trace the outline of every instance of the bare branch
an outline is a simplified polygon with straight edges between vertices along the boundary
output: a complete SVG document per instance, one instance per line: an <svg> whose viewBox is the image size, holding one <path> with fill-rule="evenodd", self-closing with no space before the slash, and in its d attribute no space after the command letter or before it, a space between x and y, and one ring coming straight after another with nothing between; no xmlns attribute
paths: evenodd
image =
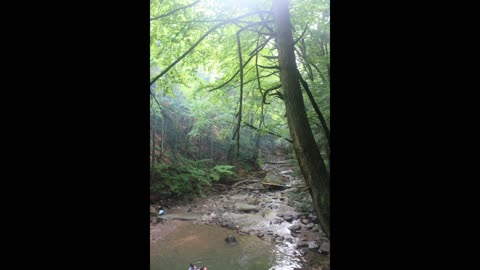
<svg viewBox="0 0 480 270"><path fill-rule="evenodd" d="M254 126L249 124L245 122L243 122L244 126L246 126L259 132L264 132L269 134L283 139L291 143L293 143L291 139L285 138L280 135L275 133L268 130L263 129L259 129Z"/></svg>
<svg viewBox="0 0 480 270"><path fill-rule="evenodd" d="M294 41L294 45L298 43L298 42L304 35L308 27L308 23L309 25L308 21L301 35Z"/></svg>
<svg viewBox="0 0 480 270"><path fill-rule="evenodd" d="M181 7L173 10L164 14L158 16L150 19L150 21L156 20L170 15L176 12L190 7L201 1L199 0L196 1L186 6Z"/></svg>
<svg viewBox="0 0 480 270"><path fill-rule="evenodd" d="M278 60L278 56L274 56L276 55L272 56L262 55L262 57L263 57L270 60Z"/></svg>
<svg viewBox="0 0 480 270"><path fill-rule="evenodd" d="M265 66L259 65L257 66L265 69L280 69L280 67L278 66Z"/></svg>

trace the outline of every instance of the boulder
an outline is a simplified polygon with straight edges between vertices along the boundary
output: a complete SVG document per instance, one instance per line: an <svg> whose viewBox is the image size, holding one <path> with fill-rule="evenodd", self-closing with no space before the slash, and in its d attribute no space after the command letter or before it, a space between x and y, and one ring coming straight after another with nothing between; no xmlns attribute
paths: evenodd
<svg viewBox="0 0 480 270"><path fill-rule="evenodd" d="M318 246L316 242L314 241L309 241L308 244L308 248L311 249L318 249Z"/></svg>
<svg viewBox="0 0 480 270"><path fill-rule="evenodd" d="M229 235L229 236L225 238L225 241L229 244L233 244L237 242L236 238L232 235Z"/></svg>
<svg viewBox="0 0 480 270"><path fill-rule="evenodd" d="M304 227L309 230L313 228L314 226L314 224L312 223L310 223L304 226Z"/></svg>
<svg viewBox="0 0 480 270"><path fill-rule="evenodd" d="M259 208L257 206L243 203L236 203L235 206L236 209L241 212L258 212L259 210Z"/></svg>
<svg viewBox="0 0 480 270"><path fill-rule="evenodd" d="M323 254L329 254L330 252L330 244L328 243L322 243L319 249L319 252Z"/></svg>
<svg viewBox="0 0 480 270"><path fill-rule="evenodd" d="M301 225L297 224L290 226L287 228L292 231L296 231L300 229L301 227Z"/></svg>
<svg viewBox="0 0 480 270"><path fill-rule="evenodd" d="M308 247L308 243L304 241L300 241L296 243L296 248L299 249L306 247Z"/></svg>
<svg viewBox="0 0 480 270"><path fill-rule="evenodd" d="M310 220L308 219L302 219L301 222L302 223L306 225L306 224L310 223Z"/></svg>

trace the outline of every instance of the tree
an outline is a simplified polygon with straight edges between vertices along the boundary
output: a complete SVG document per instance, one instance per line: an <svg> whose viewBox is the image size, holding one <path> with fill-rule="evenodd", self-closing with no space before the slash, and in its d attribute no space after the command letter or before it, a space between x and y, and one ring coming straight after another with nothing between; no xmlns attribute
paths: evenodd
<svg viewBox="0 0 480 270"><path fill-rule="evenodd" d="M314 206L326 234L329 235L330 175L319 148L325 144L316 142L314 134L329 145L329 110L328 106L329 82L328 39L324 37L324 27L329 23L325 12L328 8L327 0L291 1L295 16L291 20L288 0L275 0L247 1L248 5L243 1L195 1L177 0L161 4L154 0L152 6L152 28L151 45L152 65L158 65L161 69L152 76L151 85L155 84L167 91L179 83L189 89L185 92L202 92L203 101L191 101L190 107L195 120L189 136L196 138L198 157L202 148L206 150L211 128L210 123L215 109L205 104L206 100L222 99L222 112L213 118L229 123L230 130L223 124L225 153L240 155L243 148L255 152L262 134L270 134L292 143L303 175L309 187ZM219 76L212 80L199 79L198 68L208 69ZM301 86L302 84L311 103L305 104ZM307 106L313 106L315 113L307 113ZM294 36L292 29L304 30ZM311 125L319 127L313 131ZM303 64L297 67L297 60ZM213 144L210 140L210 150Z"/></svg>
<svg viewBox="0 0 480 270"><path fill-rule="evenodd" d="M280 76L283 88L283 94L290 132L298 162L306 181L310 188L310 193L317 213L322 226L328 236L330 232L330 178L315 141L310 127L306 113L298 75L294 50L294 42L291 30L290 14L288 7L288 0L273 0L273 10L275 23L276 37L280 70Z"/></svg>

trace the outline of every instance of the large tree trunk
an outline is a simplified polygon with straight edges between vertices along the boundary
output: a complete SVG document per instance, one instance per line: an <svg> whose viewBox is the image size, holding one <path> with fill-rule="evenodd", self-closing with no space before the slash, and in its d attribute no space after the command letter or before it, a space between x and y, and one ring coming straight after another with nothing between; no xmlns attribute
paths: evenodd
<svg viewBox="0 0 480 270"><path fill-rule="evenodd" d="M328 237L330 236L330 178L314 139L311 129L309 125L299 81L294 51L294 41L292 35L290 17L288 6L288 0L273 0L273 7L280 71L280 77L283 87L287 118L290 132L298 162L307 184L310 188L313 204L319 218L320 223Z"/></svg>

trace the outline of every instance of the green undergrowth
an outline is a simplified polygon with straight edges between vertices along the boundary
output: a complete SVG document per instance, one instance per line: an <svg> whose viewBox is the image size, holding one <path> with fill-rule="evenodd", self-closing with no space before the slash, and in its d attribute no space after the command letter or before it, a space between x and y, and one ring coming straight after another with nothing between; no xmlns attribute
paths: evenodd
<svg viewBox="0 0 480 270"><path fill-rule="evenodd" d="M151 192L163 194L166 193L174 197L180 197L194 195L206 196L209 187L216 182L223 182L235 177L234 165L214 164L211 159L193 160L181 157L176 155L174 163L160 163L155 165L154 172L154 181L151 186Z"/></svg>

